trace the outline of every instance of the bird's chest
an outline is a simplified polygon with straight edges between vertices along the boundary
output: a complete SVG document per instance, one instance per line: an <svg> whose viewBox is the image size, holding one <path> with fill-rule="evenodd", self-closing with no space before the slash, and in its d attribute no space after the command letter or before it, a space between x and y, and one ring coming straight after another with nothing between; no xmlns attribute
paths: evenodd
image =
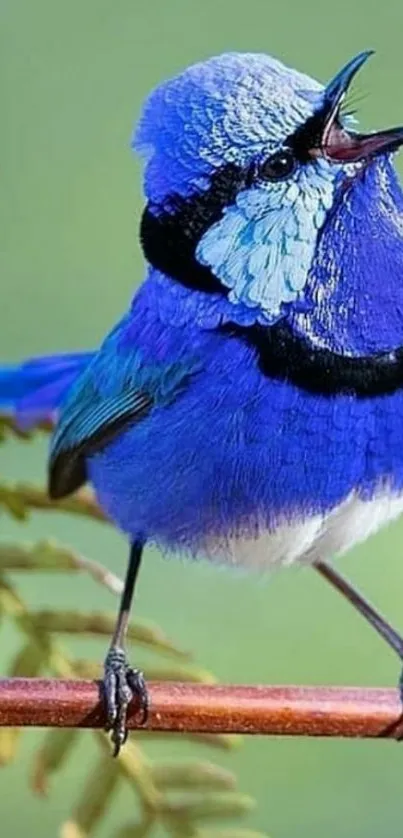
<svg viewBox="0 0 403 838"><path fill-rule="evenodd" d="M403 487L403 399L401 394L381 399L359 399L346 396L328 397L310 394L287 383L267 379L257 371L235 375L232 368L202 374L172 403L155 411L143 422L125 432L90 462L91 476L103 506L120 527L132 535L140 532L164 546L198 552L209 544L221 544L229 539L253 541L265 533L277 533L274 554L289 556L296 548L283 550L284 543L300 541L307 549L321 530L323 520L355 494L364 501L372 501L382 484L387 484L395 496Z"/></svg>

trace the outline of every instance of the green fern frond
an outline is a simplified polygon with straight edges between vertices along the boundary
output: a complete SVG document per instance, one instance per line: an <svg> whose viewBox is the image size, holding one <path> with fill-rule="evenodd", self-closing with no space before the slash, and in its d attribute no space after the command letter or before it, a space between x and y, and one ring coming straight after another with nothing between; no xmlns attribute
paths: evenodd
<svg viewBox="0 0 403 838"><path fill-rule="evenodd" d="M95 730L92 737L100 751L69 819L61 827L60 838L91 838L113 803L114 796L123 782L134 790L137 800L137 821L122 825L113 838L145 838L162 829L174 838L265 838L261 834L238 828L205 827L201 825L242 818L252 810L255 801L237 790L236 778L232 773L204 759L168 760L150 760L141 744L157 739L162 743L173 737L225 751L239 745L239 737L220 735L166 734L144 731L133 732L116 760L110 759L110 741L103 731ZM96 661L77 658L71 655L62 640L73 636L110 637L116 616L103 611L84 612L73 608L36 610L22 597L17 584L20 573L84 573L116 595L122 592L122 581L102 565L53 540L48 540L33 544L0 543L0 618L11 620L22 636L21 648L9 664L8 675L33 677L48 673L60 678L99 678L101 666ZM191 661L188 654L175 646L158 626L136 618L130 625L128 637L132 643L152 651L162 659L145 667L146 677L153 680L175 680L214 683L214 676ZM86 490L71 498L56 503L51 501L41 486L3 481L0 485L0 509L19 521L25 521L33 510L57 511L105 522L105 518L91 493ZM46 732L35 754L31 782L34 792L43 796L50 792L54 777L73 756L83 734L77 729L57 729ZM26 442L39 432L51 431L51 423L44 423L28 432L21 429L11 416L0 415L0 442L13 436ZM0 728L0 764L5 766L17 757L22 729Z"/></svg>

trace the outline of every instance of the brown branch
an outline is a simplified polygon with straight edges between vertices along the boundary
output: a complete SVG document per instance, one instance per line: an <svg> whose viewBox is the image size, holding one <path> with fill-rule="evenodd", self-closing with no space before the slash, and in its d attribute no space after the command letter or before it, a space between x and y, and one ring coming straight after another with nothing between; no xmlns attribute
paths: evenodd
<svg viewBox="0 0 403 838"><path fill-rule="evenodd" d="M8 498L15 499L16 503L20 505L21 509L49 510L55 512L63 512L70 513L102 521L107 521L107 518L98 505L92 492L87 489L80 490L73 495L58 501L51 500L48 495L45 489L25 482L12 483L0 485L0 502L7 504Z"/></svg>
<svg viewBox="0 0 403 838"><path fill-rule="evenodd" d="M147 730L192 733L228 733L371 738L400 738L402 725L402 710L398 692L392 689L276 686L233 686L164 682L154 682L149 685L151 706ZM97 683L88 681L29 679L12 678L0 680L0 726L24 726L98 728L103 727L105 719L100 701ZM129 727L136 728L136 706L129 715Z"/></svg>
<svg viewBox="0 0 403 838"><path fill-rule="evenodd" d="M31 425L28 429L23 426L12 412L8 412L0 411L0 431L8 431L19 439L24 440L30 440L35 433L38 432L50 433L53 429L54 423L50 417L48 419L40 420Z"/></svg>

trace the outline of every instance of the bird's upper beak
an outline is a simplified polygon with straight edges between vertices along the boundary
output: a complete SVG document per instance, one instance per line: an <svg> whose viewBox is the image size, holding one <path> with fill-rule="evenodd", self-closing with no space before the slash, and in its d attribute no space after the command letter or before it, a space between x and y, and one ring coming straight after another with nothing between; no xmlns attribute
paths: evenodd
<svg viewBox="0 0 403 838"><path fill-rule="evenodd" d="M380 153L393 152L403 143L403 127L396 128L364 134L348 130L342 125L339 119L340 107L354 77L358 71L371 55L373 51L366 51L361 53L347 63L336 75L325 88L323 104L315 116L317 128L315 132L315 140L310 152L312 156L323 156L332 161L340 163L354 163L368 160Z"/></svg>

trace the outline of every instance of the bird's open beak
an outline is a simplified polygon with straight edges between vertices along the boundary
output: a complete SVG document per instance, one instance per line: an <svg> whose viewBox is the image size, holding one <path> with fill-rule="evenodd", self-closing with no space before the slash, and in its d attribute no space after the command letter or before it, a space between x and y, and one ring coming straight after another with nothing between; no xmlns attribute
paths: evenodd
<svg viewBox="0 0 403 838"><path fill-rule="evenodd" d="M339 118L340 108L351 83L355 75L361 67L374 52L366 50L355 57L343 67L325 88L324 97L324 102L319 112L315 115L320 127L316 134L317 140L311 150L313 156L323 156L332 161L340 163L349 163L364 162L381 153L391 152L397 149L403 142L403 127L365 134L356 133L343 127Z"/></svg>

